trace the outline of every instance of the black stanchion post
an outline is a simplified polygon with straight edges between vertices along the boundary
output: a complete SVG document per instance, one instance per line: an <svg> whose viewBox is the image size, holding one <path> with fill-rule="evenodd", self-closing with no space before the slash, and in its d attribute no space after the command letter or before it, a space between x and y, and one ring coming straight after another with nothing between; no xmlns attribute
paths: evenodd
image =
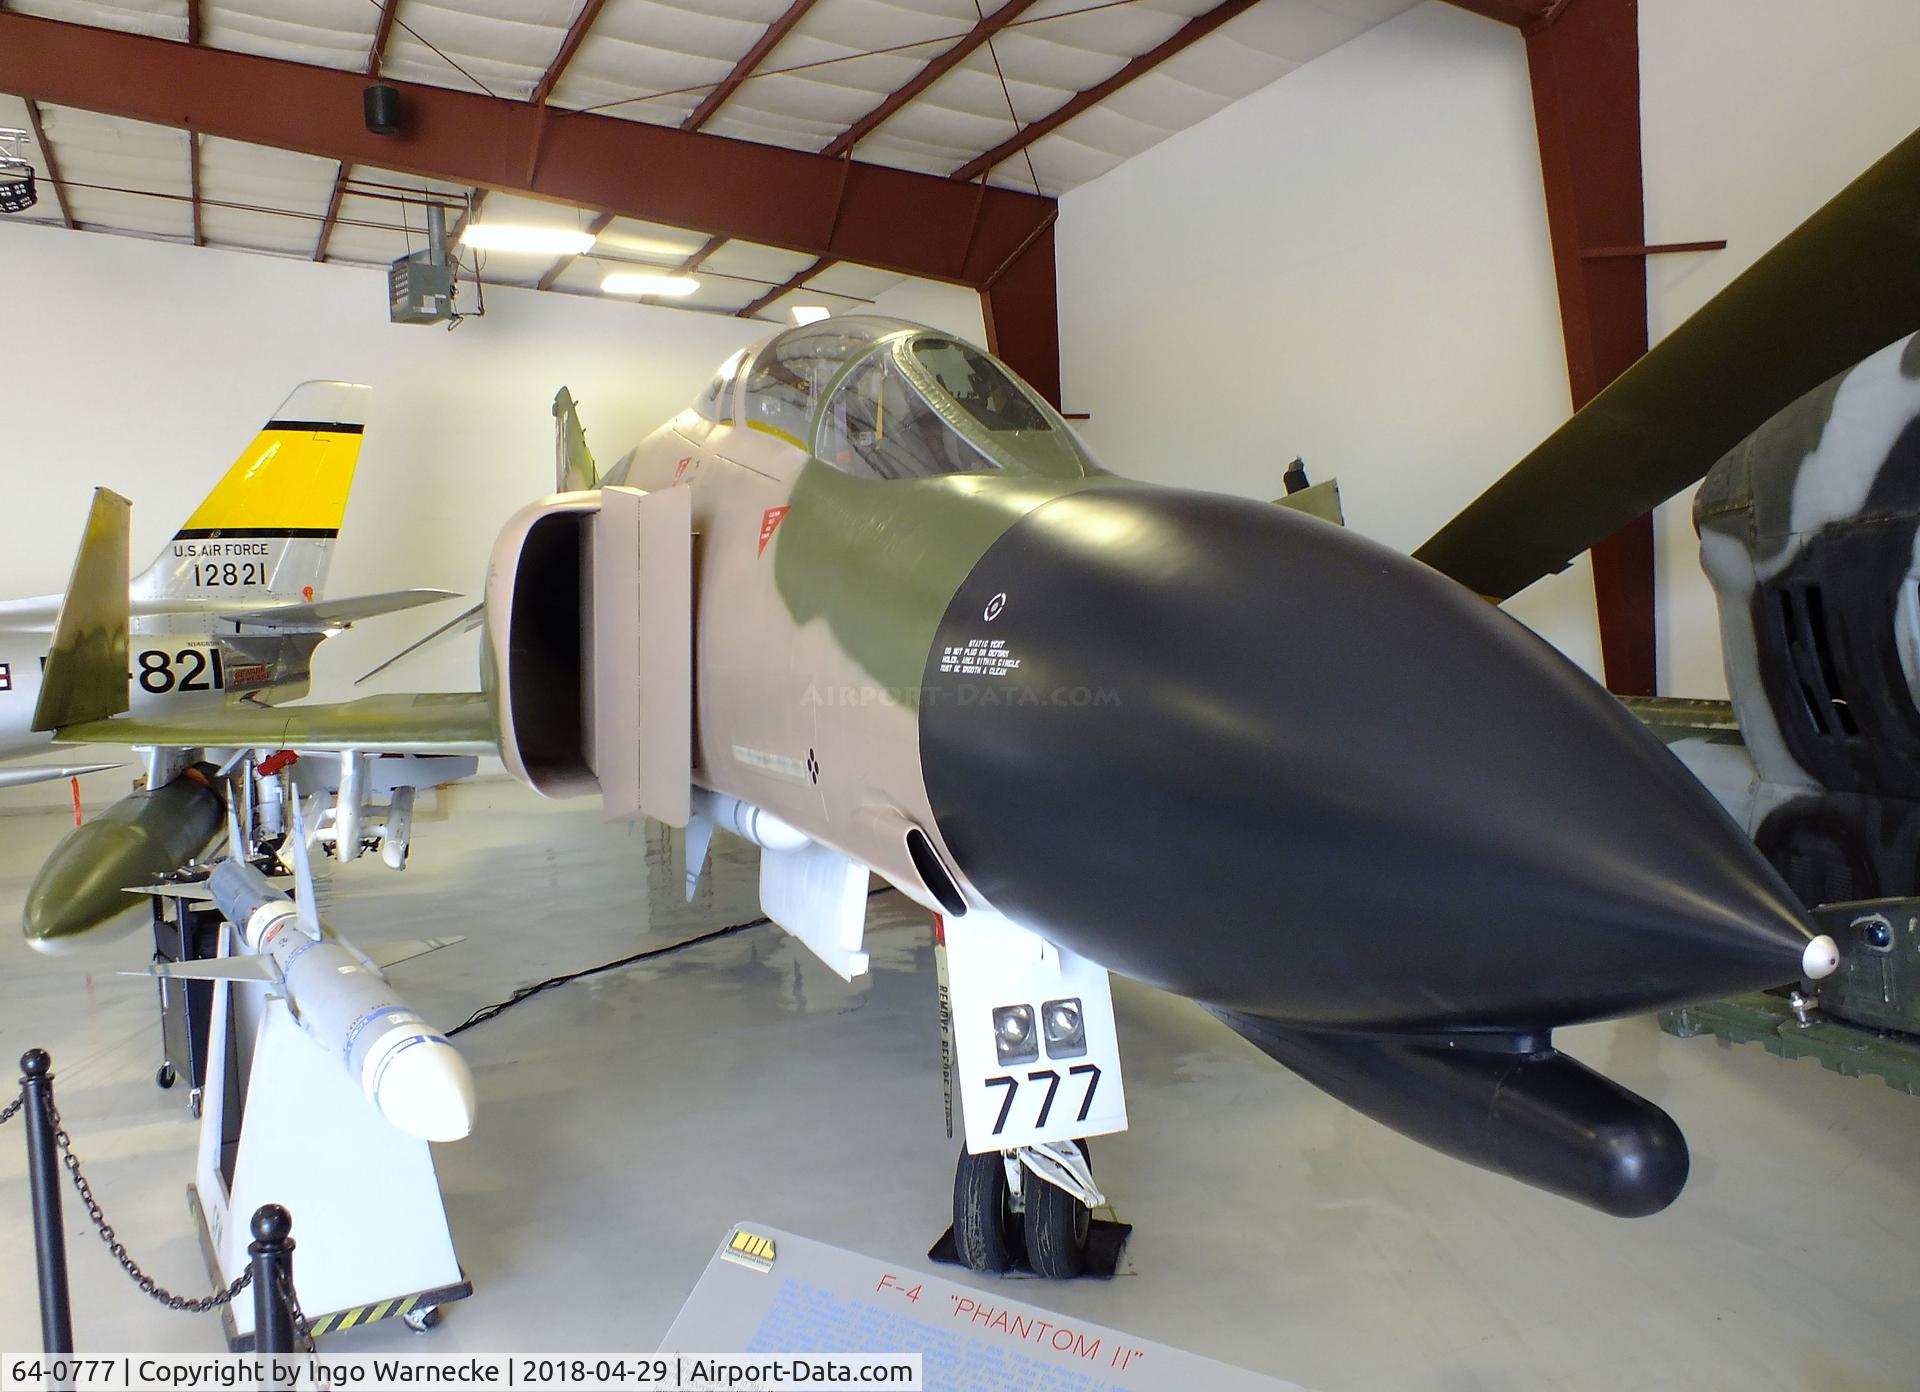
<svg viewBox="0 0 1920 1392"><path fill-rule="evenodd" d="M286 1209L274 1203L261 1206L251 1218L252 1241L250 1247L257 1352L282 1353L295 1352L293 1315L286 1295L292 1290L292 1256L295 1244L290 1235L293 1220Z"/></svg>
<svg viewBox="0 0 1920 1392"><path fill-rule="evenodd" d="M64 1354L74 1350L60 1193L60 1163L53 1119L51 1061L47 1052L36 1048L22 1055L21 1064L29 1175L35 1235L44 1352Z"/></svg>

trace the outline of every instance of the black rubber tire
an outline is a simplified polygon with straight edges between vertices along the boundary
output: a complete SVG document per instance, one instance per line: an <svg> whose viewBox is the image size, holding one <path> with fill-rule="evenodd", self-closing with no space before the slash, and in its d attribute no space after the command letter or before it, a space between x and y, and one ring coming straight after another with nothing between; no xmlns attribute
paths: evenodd
<svg viewBox="0 0 1920 1392"><path fill-rule="evenodd" d="M1054 1280L1072 1279L1084 1274L1092 1213L1079 1199L1028 1171L1023 1175L1024 1213L1024 1238L1028 1262L1035 1275ZM1083 1140L1075 1142L1092 1167L1089 1145Z"/></svg>
<svg viewBox="0 0 1920 1392"><path fill-rule="evenodd" d="M953 1236L960 1260L973 1271L1005 1273L1019 1260L1022 1238L1019 1215L1014 1212L1002 1155L994 1151L980 1156L968 1153L963 1146L956 1167L953 1197Z"/></svg>
<svg viewBox="0 0 1920 1392"><path fill-rule="evenodd" d="M155 1073L155 1085L162 1090L171 1089L177 1080L177 1075L171 1064L162 1064Z"/></svg>

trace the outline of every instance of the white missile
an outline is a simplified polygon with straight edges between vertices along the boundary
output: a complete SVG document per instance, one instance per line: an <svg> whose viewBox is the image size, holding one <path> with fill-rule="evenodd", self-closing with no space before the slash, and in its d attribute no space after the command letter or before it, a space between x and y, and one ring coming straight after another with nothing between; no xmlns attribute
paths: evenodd
<svg viewBox="0 0 1920 1392"><path fill-rule="evenodd" d="M283 995L303 1031L318 1047L339 1059L373 1106L397 1129L426 1141L460 1140L471 1132L475 1103L472 1075L458 1050L398 996L382 969L460 940L456 938L421 939L382 945L374 954L364 953L311 915L303 917L297 903L248 862L230 859L217 863L203 886L180 886L189 891L203 890L237 932L246 955L196 962L154 965L154 975L266 983Z"/></svg>

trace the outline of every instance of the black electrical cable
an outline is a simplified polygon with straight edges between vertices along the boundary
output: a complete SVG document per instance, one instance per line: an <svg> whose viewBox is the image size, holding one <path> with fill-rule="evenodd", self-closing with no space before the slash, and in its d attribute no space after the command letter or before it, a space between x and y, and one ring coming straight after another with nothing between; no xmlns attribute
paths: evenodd
<svg viewBox="0 0 1920 1392"><path fill-rule="evenodd" d="M557 976L520 988L506 999L477 1009L458 1025L444 1032L449 1038L496 1017L516 1005L553 987L678 953L686 949L727 938L771 923L771 919L763 915L755 919L721 928L659 948L644 951L599 965ZM868 899L887 892L892 886L884 885L869 891Z"/></svg>
<svg viewBox="0 0 1920 1392"><path fill-rule="evenodd" d="M449 1038L496 1017L513 1006L553 987L679 952L701 944L719 940L770 923L770 918L762 916L757 919L711 931L664 947L648 950L596 966L557 976L521 988L504 1000L477 1009L462 1023L444 1032Z"/></svg>

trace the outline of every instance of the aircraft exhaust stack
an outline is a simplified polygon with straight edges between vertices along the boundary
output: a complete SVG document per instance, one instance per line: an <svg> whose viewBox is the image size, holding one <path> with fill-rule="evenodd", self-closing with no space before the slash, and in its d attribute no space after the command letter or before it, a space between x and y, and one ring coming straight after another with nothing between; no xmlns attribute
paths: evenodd
<svg viewBox="0 0 1920 1392"><path fill-rule="evenodd" d="M64 837L35 876L25 901L22 929L29 944L42 952L54 952L118 920L145 912L145 902L127 894L126 888L143 885L179 868L206 847L221 828L225 804L207 765L198 765L185 770L164 786L136 791Z"/></svg>
<svg viewBox="0 0 1920 1392"><path fill-rule="evenodd" d="M1257 1017L1217 1009L1214 1013L1256 1047L1330 1095L1402 1134L1454 1157L1620 1217L1644 1217L1664 1210L1682 1191L1691 1166L1686 1141L1665 1111L1554 1049L1547 1034L1399 1038L1291 1030Z"/></svg>

